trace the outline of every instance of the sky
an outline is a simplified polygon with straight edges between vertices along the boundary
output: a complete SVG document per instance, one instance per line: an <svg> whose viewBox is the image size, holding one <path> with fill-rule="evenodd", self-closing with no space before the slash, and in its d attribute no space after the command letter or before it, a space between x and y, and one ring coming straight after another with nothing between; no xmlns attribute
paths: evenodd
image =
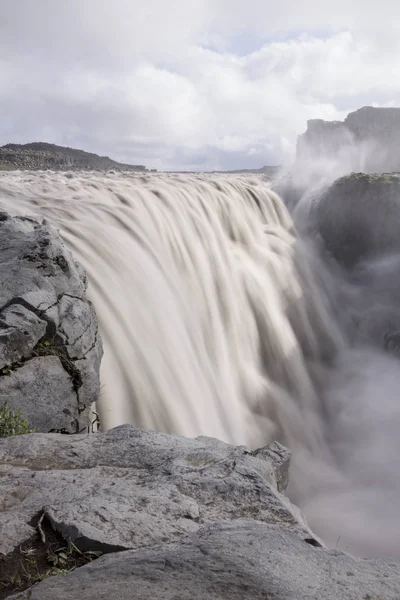
<svg viewBox="0 0 400 600"><path fill-rule="evenodd" d="M307 120L313 118L336 120L363 106L400 106L400 3L395 0L336 0L332 2L315 0L126 0L0 0L0 144L45 141L85 149L123 161L161 170L225 170L291 163L294 157L297 135L305 131Z"/></svg>

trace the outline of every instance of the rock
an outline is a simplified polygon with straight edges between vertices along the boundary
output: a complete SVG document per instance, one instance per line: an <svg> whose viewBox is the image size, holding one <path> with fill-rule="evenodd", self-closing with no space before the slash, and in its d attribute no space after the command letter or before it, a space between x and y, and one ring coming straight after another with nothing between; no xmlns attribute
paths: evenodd
<svg viewBox="0 0 400 600"><path fill-rule="evenodd" d="M110 169L117 169L127 171L147 171L144 165L132 165L119 163L105 156L101 156L81 150L65 147L43 142L34 142L26 144L6 144L0 148L0 167L21 169L22 170L93 170L107 171Z"/></svg>
<svg viewBox="0 0 400 600"><path fill-rule="evenodd" d="M74 600L139 598L143 600L221 600L264 599L285 600L398 599L400 592L400 564L392 560L356 560L342 552L327 550L309 529L300 513L278 489L283 489L287 481L288 451L277 443L255 451L228 445L210 438L190 439L123 426L105 433L76 436L33 434L0 440L0 551L6 554L35 532L28 523L34 515L44 514L67 541L72 541L83 551L100 549L105 553L102 557L65 575L51 577L12 597L17 600Z"/></svg>
<svg viewBox="0 0 400 600"><path fill-rule="evenodd" d="M379 108L367 106L349 114L343 122L339 121L328 122L321 119L315 119L307 121L307 131L298 138L296 159L298 164L309 165L312 169L312 163L316 161L322 166L323 161L329 161L329 170L336 170L336 176L353 171L363 171L368 173L381 172L393 172L400 171L400 108Z"/></svg>
<svg viewBox="0 0 400 600"><path fill-rule="evenodd" d="M68 430L71 422L73 432L74 422L79 418L81 425L89 426L83 422L81 415L77 414L77 391L73 373L64 368L63 363L58 356L43 356L33 358L5 376L0 380L0 406L5 400L12 409L20 407L23 416L29 424L34 424L39 431L57 431L64 425L63 429Z"/></svg>
<svg viewBox="0 0 400 600"><path fill-rule="evenodd" d="M92 305L85 297L87 281L85 273L64 247L57 232L46 224L27 217L10 218L5 212L0 214L0 405L6 400L12 410L20 409L23 417L39 431L61 430L72 433L85 429L89 423L89 413L91 405L99 396L99 371L102 349L95 312Z"/></svg>
<svg viewBox="0 0 400 600"><path fill-rule="evenodd" d="M7 366L31 355L34 348L46 332L47 326L47 321L41 318L36 314L21 304L15 304L7 307L1 312L0 323L0 370Z"/></svg>
<svg viewBox="0 0 400 600"><path fill-rule="evenodd" d="M241 447L236 448L211 438L190 439L138 429L126 424L105 433L75 436L36 434L0 439L0 459L2 482L0 490L0 506L7 507L0 515L0 553L7 553L35 532L27 523L43 509L53 525L69 541L84 547L107 549L122 549L148 547L166 541L174 541L198 529L201 524L242 517L254 517L267 523L279 523L305 537L313 537L299 510L277 491L287 484L288 451L278 444L253 452Z"/></svg>
<svg viewBox="0 0 400 600"><path fill-rule="evenodd" d="M400 175L391 174L369 175L361 173L353 174L337 179L315 202L310 215L314 228L322 237L328 249L338 262L347 268L352 268L358 263L363 260L374 258L393 252L400 252L400 238L398 232L400 220Z"/></svg>
<svg viewBox="0 0 400 600"><path fill-rule="evenodd" d="M398 600L400 590L400 573L398 564L390 560L356 560L342 552L330 551L314 546L287 529L247 519L240 519L206 526L179 543L163 544L156 548L134 551L127 551L102 557L90 564L65 575L47 579L27 592L11 597L17 600L95 600L135 598L143 600L262 600Z"/></svg>
<svg viewBox="0 0 400 600"><path fill-rule="evenodd" d="M282 492L286 490L289 480L289 468L291 452L279 443L275 441L263 448L252 451L252 455L265 459L270 461L276 481L278 491Z"/></svg>
<svg viewBox="0 0 400 600"><path fill-rule="evenodd" d="M315 158L319 158L323 157L330 158L334 158L337 153L347 146L351 147L354 142L354 135L344 122L338 121L325 121L321 119L313 119L307 121L307 129L305 133L299 136L297 141L296 156L297 160L309 162Z"/></svg>

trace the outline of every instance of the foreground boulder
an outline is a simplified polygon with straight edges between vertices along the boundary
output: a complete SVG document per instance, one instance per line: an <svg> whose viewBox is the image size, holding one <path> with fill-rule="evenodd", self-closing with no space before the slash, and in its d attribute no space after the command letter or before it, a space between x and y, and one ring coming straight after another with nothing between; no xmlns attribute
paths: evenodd
<svg viewBox="0 0 400 600"><path fill-rule="evenodd" d="M68 542L73 542L82 552L100 550L104 553L102 557L65 575L54 576L10 597L20 600L132 599L173 600L261 599L288 600L322 599L387 600L400 598L400 564L390 560L356 560L342 552L328 551L309 529L300 512L282 493L288 481L289 452L277 443L255 451L231 446L211 438L189 439L122 426L105 433L75 436L33 434L0 440L0 554L0 573L17 564L16 553L28 555L30 561L35 560L35 546L27 547L27 541L35 538L35 527L46 521Z"/></svg>
<svg viewBox="0 0 400 600"><path fill-rule="evenodd" d="M90 407L99 395L99 371L102 349L95 312L92 305L85 297L87 282L83 271L63 244L57 232L46 224L27 217L11 217L5 213L0 214L0 406L5 400L12 410L20 409L23 417L41 433L56 430L75 433L84 429L89 425Z"/></svg>
<svg viewBox="0 0 400 600"><path fill-rule="evenodd" d="M241 447L235 448L212 438L190 439L138 429L128 425L116 428L106 433L75 436L34 434L0 439L0 470L2 476L0 493L0 553L7 554L36 531L28 524L41 510L66 540L82 547L107 551L147 547L178 539L197 530L201 524L227 519L256 516L259 521L281 524L304 537L312 536L298 509L277 491L286 487L289 452L277 443L261 451L251 452Z"/></svg>
<svg viewBox="0 0 400 600"><path fill-rule="evenodd" d="M157 548L123 552L106 556L65 576L48 579L29 591L13 596L14 600L107 600L112 599L169 600L335 600L398 600L400 592L400 566L392 561L356 560L342 552L325 550L309 544L286 528L246 519L207 525L180 543L162 544Z"/></svg>

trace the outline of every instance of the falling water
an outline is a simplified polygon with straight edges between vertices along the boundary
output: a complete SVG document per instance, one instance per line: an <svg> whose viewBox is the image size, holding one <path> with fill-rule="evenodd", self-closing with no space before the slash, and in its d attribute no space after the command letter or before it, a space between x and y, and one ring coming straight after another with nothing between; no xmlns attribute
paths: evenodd
<svg viewBox="0 0 400 600"><path fill-rule="evenodd" d="M400 387L397 360L372 343L368 331L375 297L388 286L373 274L383 270L372 265L368 284L353 286L332 266L324 262L313 240L299 239L285 205L261 177L212 175L21 172L0 173L0 206L12 214L29 214L45 218L59 229L64 241L89 274L89 295L96 308L105 348L102 370L102 392L98 408L103 429L127 422L143 427L190 436L210 435L231 443L257 447L277 438L293 450L290 496L304 509L310 523L326 541L363 555L400 554L400 524L392 525L400 496L399 470L387 452L399 454L397 392ZM389 279L400 270L398 263L389 268ZM383 375L385 379L385 402L380 401ZM389 291L390 308L395 310Z"/></svg>

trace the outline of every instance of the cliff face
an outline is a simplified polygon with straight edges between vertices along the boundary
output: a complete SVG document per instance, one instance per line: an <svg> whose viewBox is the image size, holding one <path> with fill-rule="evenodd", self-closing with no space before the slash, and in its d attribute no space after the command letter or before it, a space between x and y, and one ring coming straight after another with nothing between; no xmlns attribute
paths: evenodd
<svg viewBox="0 0 400 600"><path fill-rule="evenodd" d="M147 169L142 165L131 165L119 163L109 158L77 149L70 148L42 142L36 142L23 145L15 144L8 144L0 148L0 169L41 170L100 170L100 171L112 169L128 171L144 171Z"/></svg>
<svg viewBox="0 0 400 600"><path fill-rule="evenodd" d="M353 135L343 122L339 121L328 122L321 119L312 119L307 122L307 129L305 133L299 136L297 144L297 158L302 160L320 156L334 157L337 152L344 146L352 144L353 140Z"/></svg>
<svg viewBox="0 0 400 600"><path fill-rule="evenodd" d="M298 138L297 149L297 163L307 163L313 161L329 161L342 173L353 171L376 172L389 172L400 171L400 108L384 108L364 107L349 114L343 122L339 121L329 122L317 119L308 121L306 132Z"/></svg>
<svg viewBox="0 0 400 600"><path fill-rule="evenodd" d="M13 412L20 409L23 417L40 432L59 430L69 434L85 430L91 422L90 407L98 398L100 391L99 373L102 348L95 311L86 296L87 278L83 270L64 246L58 233L48 225L29 217L12 217L1 211L0 216L0 309L0 407L5 401Z"/></svg>

